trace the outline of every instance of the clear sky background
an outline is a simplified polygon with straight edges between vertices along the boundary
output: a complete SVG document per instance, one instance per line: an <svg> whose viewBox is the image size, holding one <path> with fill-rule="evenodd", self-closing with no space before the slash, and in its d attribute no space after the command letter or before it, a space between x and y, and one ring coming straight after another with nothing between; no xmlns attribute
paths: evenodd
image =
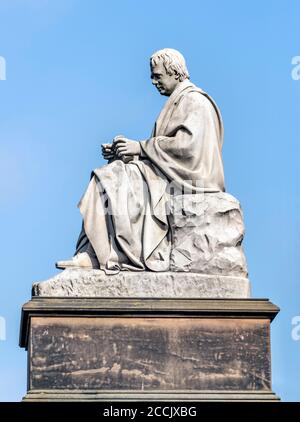
<svg viewBox="0 0 300 422"><path fill-rule="evenodd" d="M18 347L19 324L22 304L30 299L32 282L46 279L56 274L55 261L72 256L81 221L77 203L86 188L91 170L104 164L100 154L100 145L120 133L134 139L146 139L164 102L150 82L149 57L154 51L166 47L176 48L185 55L192 81L212 95L221 109L225 125L224 160L227 191L240 199L243 208L246 228L245 247L254 297L267 297L282 309L272 325L272 360L273 390L284 400L300 401L300 342L292 339L292 318L300 314L300 208L299 185L300 81L292 78L292 57L300 55L299 34L300 3L296 0L202 1L154 0L150 2L127 0L0 0L0 55L6 59L6 80L0 81L0 189L1 253L0 316L6 320L6 340L0 340L0 400L19 401L26 392L26 352Z"/></svg>

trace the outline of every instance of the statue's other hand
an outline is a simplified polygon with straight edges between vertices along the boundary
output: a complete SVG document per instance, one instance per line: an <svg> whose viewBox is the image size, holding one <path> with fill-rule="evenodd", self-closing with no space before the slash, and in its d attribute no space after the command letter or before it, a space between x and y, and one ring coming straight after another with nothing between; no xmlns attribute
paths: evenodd
<svg viewBox="0 0 300 422"><path fill-rule="evenodd" d="M115 156L113 149L113 145L111 144L103 144L101 145L103 158L106 160L110 160L114 158Z"/></svg>
<svg viewBox="0 0 300 422"><path fill-rule="evenodd" d="M114 138L113 144L115 152L116 157L120 158L124 156L129 156L140 155L141 151L141 150L139 142L125 138L126 137L124 137L119 136Z"/></svg>

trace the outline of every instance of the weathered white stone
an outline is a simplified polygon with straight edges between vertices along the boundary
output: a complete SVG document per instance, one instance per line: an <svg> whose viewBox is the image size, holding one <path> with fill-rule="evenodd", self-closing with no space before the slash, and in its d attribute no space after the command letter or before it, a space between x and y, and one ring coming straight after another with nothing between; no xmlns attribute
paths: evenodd
<svg viewBox="0 0 300 422"><path fill-rule="evenodd" d="M242 212L239 201L229 194L222 192L215 193L191 194L174 196L170 203L170 220L172 235L171 271L177 271L198 272L204 274L247 277L247 268L246 261L241 244L244 236L244 228Z"/></svg>
<svg viewBox="0 0 300 422"><path fill-rule="evenodd" d="M250 297L250 283L248 279L243 277L202 275L194 273L176 272L126 272L124 271L114 275L107 275L101 270L93 270L74 268L65 270L49 280L33 284L33 296L80 297L145 297L160 298L158 297L171 298L246 298Z"/></svg>

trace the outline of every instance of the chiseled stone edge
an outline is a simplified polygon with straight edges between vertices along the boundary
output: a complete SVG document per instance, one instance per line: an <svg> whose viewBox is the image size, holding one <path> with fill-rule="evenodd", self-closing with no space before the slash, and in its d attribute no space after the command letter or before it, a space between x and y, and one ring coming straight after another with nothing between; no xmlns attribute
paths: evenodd
<svg viewBox="0 0 300 422"><path fill-rule="evenodd" d="M33 284L32 296L55 297L127 297L146 298L144 297L161 298L250 298L250 282L247 278L231 276L211 275L183 272L123 272L113 275L106 275L102 270L85 270L76 268L66 270L47 280Z"/></svg>

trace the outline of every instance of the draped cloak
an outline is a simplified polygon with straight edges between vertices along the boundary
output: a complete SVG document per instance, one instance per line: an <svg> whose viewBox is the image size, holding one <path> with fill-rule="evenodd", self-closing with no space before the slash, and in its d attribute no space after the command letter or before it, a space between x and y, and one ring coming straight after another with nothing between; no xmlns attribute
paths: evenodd
<svg viewBox="0 0 300 422"><path fill-rule="evenodd" d="M146 270L161 271L168 271L171 243L168 219L169 184L185 193L192 193L224 191L224 177L221 151L223 139L223 127L221 115L215 103L210 96L186 79L179 84L167 101L156 122L150 140L140 141L141 155L126 163L122 160L116 160L94 171L87 189L78 205L82 215L85 232L94 249L101 269L110 274L125 270L142 271Z"/></svg>

